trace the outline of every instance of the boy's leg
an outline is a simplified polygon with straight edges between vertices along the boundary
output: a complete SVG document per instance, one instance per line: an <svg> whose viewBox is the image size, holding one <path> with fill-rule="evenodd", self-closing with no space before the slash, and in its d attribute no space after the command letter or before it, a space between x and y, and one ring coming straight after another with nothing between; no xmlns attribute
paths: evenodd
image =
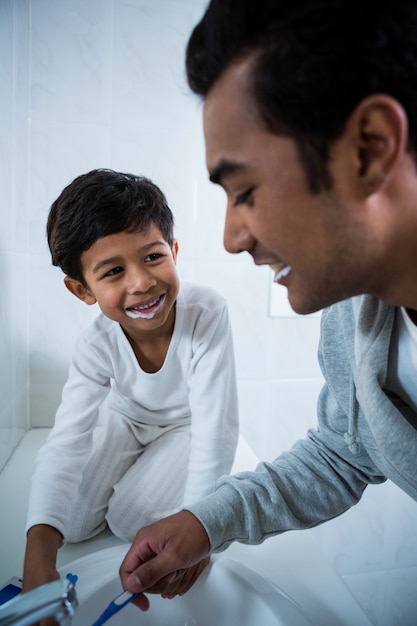
<svg viewBox="0 0 417 626"><path fill-rule="evenodd" d="M79 542L96 535L107 526L106 515L109 501L113 492L113 487L127 471L131 465L135 463L142 446L133 433L131 422L118 414L111 414L108 418L93 445L92 451L84 469L82 482L79 488L77 500L73 510L69 526L67 538L68 542Z"/></svg>
<svg viewBox="0 0 417 626"><path fill-rule="evenodd" d="M114 492L111 498L106 519L111 530L118 536L128 541L133 540L139 528L176 511L181 507L188 471L191 436L189 426L169 430L160 428L154 428L154 432L160 434L145 447L136 461L118 483L114 485Z"/></svg>

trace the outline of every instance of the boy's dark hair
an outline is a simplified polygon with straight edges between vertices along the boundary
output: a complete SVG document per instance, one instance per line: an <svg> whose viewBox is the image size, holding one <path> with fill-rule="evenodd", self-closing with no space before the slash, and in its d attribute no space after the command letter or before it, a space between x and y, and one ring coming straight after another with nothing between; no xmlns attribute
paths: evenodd
<svg viewBox="0 0 417 626"><path fill-rule="evenodd" d="M251 72L252 90L260 118L271 132L291 137L295 141L312 191L332 187L327 165L330 144L342 133L346 121L360 100L374 93L384 93L398 100L408 114L410 152L415 153L417 140L417 3L404 0L388 0L384 2L348 0L212 0L199 24L195 28L189 40L186 55L186 66L189 85L194 92L205 97L224 71L232 62L253 54L254 61Z"/></svg>
<svg viewBox="0 0 417 626"><path fill-rule="evenodd" d="M81 254L92 246L94 242L103 237L124 231L135 232L145 230L153 223L158 227L167 243L172 247L174 219L163 192L148 178L128 173L117 172L110 169L95 169L74 179L61 193L51 206L47 223L47 236L53 265L60 267L65 274L85 284L81 266Z"/></svg>

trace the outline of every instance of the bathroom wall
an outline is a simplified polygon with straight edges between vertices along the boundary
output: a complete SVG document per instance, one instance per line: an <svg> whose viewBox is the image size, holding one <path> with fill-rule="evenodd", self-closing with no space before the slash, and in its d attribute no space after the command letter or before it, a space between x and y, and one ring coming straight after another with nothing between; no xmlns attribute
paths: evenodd
<svg viewBox="0 0 417 626"><path fill-rule="evenodd" d="M28 243L29 231L28 208L28 151L29 129L29 20L28 3L2 2L0 4L0 229L0 290L1 294L0 321L0 471L29 425L28 400L29 375L28 362L29 347L28 332L29 313L28 290Z"/></svg>
<svg viewBox="0 0 417 626"><path fill-rule="evenodd" d="M0 0L0 64L2 97L0 101L0 166L1 185L0 241L2 301L0 319L2 405L0 417L3 457L4 461L28 425L26 405L29 409L31 427L51 426L67 370L73 340L98 312L82 303L65 290L60 270L51 266L44 231L49 206L64 186L79 174L96 167L109 167L148 175L163 189L176 216L176 233L180 246L178 265L181 277L213 284L228 298L233 326L240 396L242 432L260 458L271 459L315 423L315 400L322 381L316 359L319 317L270 317L269 310L270 293L272 273L268 268L255 268L249 257L227 255L222 246L224 193L207 182L201 124L201 105L187 88L183 70L184 48L188 35L205 8L202 0ZM348 514L313 531L321 546L371 615L392 626L393 608L399 596L406 612L412 599L417 575L416 506L391 484L370 490L362 502Z"/></svg>

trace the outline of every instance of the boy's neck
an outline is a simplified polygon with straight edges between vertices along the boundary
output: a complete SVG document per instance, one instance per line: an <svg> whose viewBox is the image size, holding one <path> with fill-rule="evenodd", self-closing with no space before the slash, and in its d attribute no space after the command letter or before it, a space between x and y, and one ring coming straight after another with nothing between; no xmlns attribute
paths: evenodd
<svg viewBox="0 0 417 626"><path fill-rule="evenodd" d="M173 316L170 315L169 323L154 331L148 332L135 336L129 333L122 327L122 329L130 344L140 367L144 371L148 373L155 373L161 369L165 361L174 330L175 320L175 307L173 307Z"/></svg>

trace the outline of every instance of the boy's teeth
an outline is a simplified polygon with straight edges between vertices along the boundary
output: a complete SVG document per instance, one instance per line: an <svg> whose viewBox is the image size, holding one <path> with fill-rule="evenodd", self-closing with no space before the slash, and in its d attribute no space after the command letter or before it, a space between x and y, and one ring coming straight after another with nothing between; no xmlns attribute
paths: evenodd
<svg viewBox="0 0 417 626"><path fill-rule="evenodd" d="M132 318L142 318L151 319L155 315L164 299L164 296L159 296L150 302L146 304L133 307L129 307L125 309L127 315Z"/></svg>
<svg viewBox="0 0 417 626"><path fill-rule="evenodd" d="M152 301L146 304L129 307L128 306L128 310L133 311L142 311L151 308L156 305L159 299L159 296Z"/></svg>
<svg viewBox="0 0 417 626"><path fill-rule="evenodd" d="M138 307L134 307L134 309L140 310L144 310L153 306L157 303L159 298L156 298L155 300L145 305L139 305Z"/></svg>

